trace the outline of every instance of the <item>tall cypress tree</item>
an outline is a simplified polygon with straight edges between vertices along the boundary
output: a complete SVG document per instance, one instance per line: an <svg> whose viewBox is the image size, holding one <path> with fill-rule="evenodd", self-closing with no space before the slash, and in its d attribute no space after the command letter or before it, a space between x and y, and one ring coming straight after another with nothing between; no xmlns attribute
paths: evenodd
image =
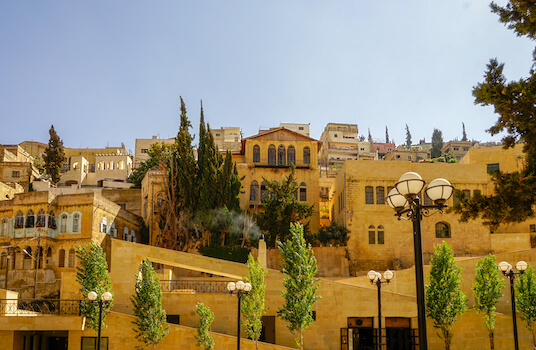
<svg viewBox="0 0 536 350"><path fill-rule="evenodd" d="M230 210L239 211L239 194L241 187L241 181L238 175L237 169L235 163L233 163L231 152L227 151L223 166L221 169L219 179L219 186L221 199L221 203L219 203L219 206L225 206Z"/></svg>
<svg viewBox="0 0 536 350"><path fill-rule="evenodd" d="M406 123L406 142L405 146L407 150L411 149L412 141L412 137L408 126Z"/></svg>
<svg viewBox="0 0 536 350"><path fill-rule="evenodd" d="M64 151L63 142L59 137L56 132L52 124L49 132L50 138L43 159L45 163L45 170L50 178L51 182L55 185L60 181L61 175L61 170L64 163L66 159Z"/></svg>
<svg viewBox="0 0 536 350"><path fill-rule="evenodd" d="M434 128L434 129L431 142L432 143L431 154L431 158L436 158L441 156L442 152L443 145L443 141L442 132L439 130Z"/></svg>
<svg viewBox="0 0 536 350"><path fill-rule="evenodd" d="M388 129L386 125L386 143L390 143L389 140L390 142L389 136Z"/></svg>

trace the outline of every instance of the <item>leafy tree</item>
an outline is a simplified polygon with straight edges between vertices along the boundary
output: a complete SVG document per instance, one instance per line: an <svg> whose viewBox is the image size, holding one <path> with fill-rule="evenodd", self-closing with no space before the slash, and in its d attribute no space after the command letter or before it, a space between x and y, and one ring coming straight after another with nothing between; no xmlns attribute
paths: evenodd
<svg viewBox="0 0 536 350"><path fill-rule="evenodd" d="M411 134L408 126L406 123L406 142L405 147L407 150L411 149L412 141Z"/></svg>
<svg viewBox="0 0 536 350"><path fill-rule="evenodd" d="M266 240L269 247L274 247L276 240L285 241L290 233L290 224L307 218L312 214L313 206L300 202L296 199L299 186L296 184L295 169L292 165L289 175L281 181L272 181L264 179L269 195L265 196L262 203L263 211L257 215L257 222L260 229L267 232Z"/></svg>
<svg viewBox="0 0 536 350"><path fill-rule="evenodd" d="M291 238L284 242L278 241L277 244L283 261L282 270L284 277L284 282L285 290L282 291L282 295L285 301L284 306L278 310L278 316L288 323L288 328L293 333L297 331L299 335L295 340L300 350L303 349L304 341L303 332L310 326L313 321L312 314L312 308L317 300L321 298L317 293L319 279L315 277L318 271L316 259L310 245L305 242L303 230L303 226L297 223L295 224L290 224L290 230Z"/></svg>
<svg viewBox="0 0 536 350"><path fill-rule="evenodd" d="M59 137L56 132L52 124L49 133L50 137L49 139L48 146L45 150L44 154L43 159L45 163L45 169L46 173L54 185L60 181L61 177L61 172L63 164L66 159L64 151L63 142Z"/></svg>
<svg viewBox="0 0 536 350"><path fill-rule="evenodd" d="M231 152L227 151L222 167L219 174L218 185L218 190L217 192L220 197L217 204L221 207L225 207L233 211L240 211L239 195L241 187L241 180L238 174L236 163L233 162Z"/></svg>
<svg viewBox="0 0 536 350"><path fill-rule="evenodd" d="M536 203L536 196L532 195L536 190L536 93L536 50L533 56L534 62L528 77L508 82L503 74L504 64L495 59L491 59L484 76L484 81L473 88L474 103L484 106L493 106L498 118L495 124L487 130L492 136L504 132L505 135L502 140L504 148L509 148L518 143L522 144L525 157L525 163L522 170L510 173L497 172L493 174L493 178L495 190L491 195L474 198L462 202L455 208L455 212L461 214L461 221L481 217L486 225L495 228L501 224L519 223L534 216L533 208ZM519 36L525 36L532 40L536 40L536 22L534 18L536 11L536 5L533 1L521 0L509 0L504 8L492 2L490 6L492 11L499 15L500 21L505 24Z"/></svg>
<svg viewBox="0 0 536 350"><path fill-rule="evenodd" d="M372 135L371 134L370 129L368 129L368 141L369 143L373 143Z"/></svg>
<svg viewBox="0 0 536 350"><path fill-rule="evenodd" d="M460 141L468 141L467 135L466 132L464 123L462 121L462 140Z"/></svg>
<svg viewBox="0 0 536 350"><path fill-rule="evenodd" d="M442 153L443 141L442 132L439 130L434 128L434 131L433 131L431 143L432 143L431 152L431 158L435 158L440 157Z"/></svg>
<svg viewBox="0 0 536 350"><path fill-rule="evenodd" d="M443 243L434 247L435 253L431 259L431 265L430 274L428 278L430 284L426 286L426 310L428 315L434 322L434 327L441 329L441 334L437 334L444 340L445 349L449 350L452 338L452 326L458 316L465 312L467 301L464 292L459 288L462 281L460 275L462 269L456 265L452 248L445 241Z"/></svg>
<svg viewBox="0 0 536 350"><path fill-rule="evenodd" d="M206 350L213 350L215 345L215 341L210 334L209 330L212 323L214 319L214 313L210 309L202 303L197 303L196 308L197 313L200 318L198 329L196 337L198 347L202 347Z"/></svg>
<svg viewBox="0 0 536 350"><path fill-rule="evenodd" d="M386 143L389 143L389 135L387 125L386 128Z"/></svg>
<svg viewBox="0 0 536 350"><path fill-rule="evenodd" d="M358 141L362 142L366 140L364 139L366 139L364 135L359 135L358 137Z"/></svg>
<svg viewBox="0 0 536 350"><path fill-rule="evenodd" d="M265 306L265 296L266 286L264 280L267 270L261 265L259 260L255 260L252 255L249 255L247 263L248 271L248 275L243 278L244 282L249 282L252 286L250 293L243 295L241 299L241 308L244 319L242 323L245 327L247 336L255 342L256 349L258 349L258 339L260 338L262 330L262 325L261 318L266 311Z"/></svg>
<svg viewBox="0 0 536 350"><path fill-rule="evenodd" d="M316 243L326 246L330 244L339 245L343 246L347 244L349 230L343 226L338 224L335 222L331 222L329 226L324 226L319 228L318 232L312 237L305 237L312 245L314 243L309 240L313 240Z"/></svg>
<svg viewBox="0 0 536 350"><path fill-rule="evenodd" d="M143 179L149 170L157 168L166 168L169 164L170 159L173 146L163 143L156 143L151 145L147 151L148 159L144 161L142 161L139 165L132 173L129 177L129 181L135 185L135 188L141 188L141 184Z"/></svg>
<svg viewBox="0 0 536 350"><path fill-rule="evenodd" d="M504 281L497 267L496 257L490 254L478 261L475 271L475 282L472 287L473 295L475 299L475 307L476 311L483 314L485 326L488 329L490 342L490 349L494 349L494 333L496 317L496 305L499 299L503 296L502 291L505 285Z"/></svg>
<svg viewBox="0 0 536 350"><path fill-rule="evenodd" d="M525 322L528 329L531 333L533 338L533 345L536 349L536 275L533 267L529 266L525 272L517 276L515 284L516 294L516 309L521 315L521 317Z"/></svg>
<svg viewBox="0 0 536 350"><path fill-rule="evenodd" d="M162 307L162 291L159 279L154 270L151 262L146 258L140 265L140 270L138 278L135 285L135 293L131 298L134 314L136 320L132 322L135 326L136 339L144 344L144 346L136 346L137 349L148 347L156 348L160 342L168 334L168 327L162 324L166 321L166 315L165 311Z"/></svg>
<svg viewBox="0 0 536 350"><path fill-rule="evenodd" d="M93 330L98 330L99 324L99 307L97 303L88 301L87 294L92 291L96 292L99 299L104 292L112 292L112 286L107 267L106 256L102 248L94 242L90 242L87 246L76 246L76 255L80 262L77 267L76 280L81 286L80 290L83 296L80 308L80 313L86 317L86 325ZM102 320L102 324L101 328L106 328L104 321L111 307L113 307L113 300L103 306Z"/></svg>

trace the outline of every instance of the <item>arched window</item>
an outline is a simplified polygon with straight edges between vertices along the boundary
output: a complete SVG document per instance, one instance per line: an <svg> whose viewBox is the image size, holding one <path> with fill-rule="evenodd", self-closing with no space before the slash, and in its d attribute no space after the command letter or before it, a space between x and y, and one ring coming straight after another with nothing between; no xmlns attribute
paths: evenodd
<svg viewBox="0 0 536 350"><path fill-rule="evenodd" d="M299 194L299 200L302 201L307 201L307 196L306 185L303 181L300 185Z"/></svg>
<svg viewBox="0 0 536 350"><path fill-rule="evenodd" d="M443 222L439 222L435 224L436 234L436 238L451 238L451 234L449 225L447 223Z"/></svg>
<svg viewBox="0 0 536 350"><path fill-rule="evenodd" d="M75 267L75 251L74 249L70 249L69 251L68 260L68 267Z"/></svg>
<svg viewBox="0 0 536 350"><path fill-rule="evenodd" d="M385 190L383 186L380 186L376 187L376 204L385 204Z"/></svg>
<svg viewBox="0 0 536 350"><path fill-rule="evenodd" d="M264 201L266 197L267 197L269 193L266 187L266 183L263 181L261 184L261 201Z"/></svg>
<svg viewBox="0 0 536 350"><path fill-rule="evenodd" d="M53 248L49 247L47 249L46 259L46 263L47 265L51 265L52 263L52 249Z"/></svg>
<svg viewBox="0 0 536 350"><path fill-rule="evenodd" d="M285 146L281 145L279 145L277 155L278 166L285 166L286 157L286 153Z"/></svg>
<svg viewBox="0 0 536 350"><path fill-rule="evenodd" d="M374 204L374 192L373 194L374 188L371 186L366 186L365 189L365 204Z"/></svg>
<svg viewBox="0 0 536 350"><path fill-rule="evenodd" d="M129 240L128 239L128 235L129 231L127 227L125 227L123 233L122 239L125 241Z"/></svg>
<svg viewBox="0 0 536 350"><path fill-rule="evenodd" d="M79 162L74 162L72 166L73 170L77 170L79 167Z"/></svg>
<svg viewBox="0 0 536 350"><path fill-rule="evenodd" d="M99 163L98 161L97 168L99 170L105 170L105 163L104 161L100 161Z"/></svg>
<svg viewBox="0 0 536 350"><path fill-rule="evenodd" d="M24 253L24 257L25 261L27 259L31 259L32 252L32 248L28 246L24 249L26 253Z"/></svg>
<svg viewBox="0 0 536 350"><path fill-rule="evenodd" d="M22 211L19 210L16 214L15 216L15 220L14 225L15 229L23 228L24 226L24 216L22 212Z"/></svg>
<svg viewBox="0 0 536 350"><path fill-rule="evenodd" d="M1 255L0 256L0 269L5 269L7 265L7 255L3 254Z"/></svg>
<svg viewBox="0 0 536 350"><path fill-rule="evenodd" d="M287 165L292 165L296 163L295 158L295 147L291 145L291 146L288 147L287 152Z"/></svg>
<svg viewBox="0 0 536 350"><path fill-rule="evenodd" d="M60 233L66 233L67 231L67 220L68 218L66 214L62 214L60 218Z"/></svg>
<svg viewBox="0 0 536 350"><path fill-rule="evenodd" d="M58 267L65 267L65 250L60 248L59 255Z"/></svg>
<svg viewBox="0 0 536 350"><path fill-rule="evenodd" d="M258 201L259 195L259 186L257 181L255 180L254 179L251 183L250 188L250 201Z"/></svg>
<svg viewBox="0 0 536 350"><path fill-rule="evenodd" d="M80 230L80 214L76 213L73 216L73 223L72 232L75 233L79 232Z"/></svg>
<svg viewBox="0 0 536 350"><path fill-rule="evenodd" d="M36 268L42 268L43 260L43 251L42 247L38 246L36 250L36 255L38 267Z"/></svg>
<svg viewBox="0 0 536 350"><path fill-rule="evenodd" d="M8 236L8 228L7 219L2 219L0 229L0 236Z"/></svg>
<svg viewBox="0 0 536 350"><path fill-rule="evenodd" d="M384 228L381 224L380 226L379 224L378 229L377 235L378 239L378 244L384 244Z"/></svg>
<svg viewBox="0 0 536 350"><path fill-rule="evenodd" d="M369 237L369 244L375 244L375 227L372 225L370 225L368 229Z"/></svg>
<svg viewBox="0 0 536 350"><path fill-rule="evenodd" d="M109 161L108 169L111 170L115 170L115 165L114 161Z"/></svg>
<svg viewBox="0 0 536 350"><path fill-rule="evenodd" d="M44 209L40 209L38 212L37 216L37 220L36 225L38 227L45 227L46 223L46 215Z"/></svg>
<svg viewBox="0 0 536 350"><path fill-rule="evenodd" d="M125 166L123 165L125 164L124 161L120 161L118 164L118 169L120 170L124 170Z"/></svg>
<svg viewBox="0 0 536 350"><path fill-rule="evenodd" d="M259 163L260 161L260 147L257 145L256 144L253 148L253 162L255 163Z"/></svg>
<svg viewBox="0 0 536 350"><path fill-rule="evenodd" d="M268 165L276 165L276 149L274 145L270 145L268 149Z"/></svg>
<svg viewBox="0 0 536 350"><path fill-rule="evenodd" d="M55 215L54 211L51 210L49 213L48 226L48 228L55 229L56 229L56 222Z"/></svg>
<svg viewBox="0 0 536 350"><path fill-rule="evenodd" d="M303 163L306 164L310 164L310 148L308 147L304 147L303 152Z"/></svg>
<svg viewBox="0 0 536 350"><path fill-rule="evenodd" d="M103 217L100 225L100 232L107 233L108 229L107 224L107 218L105 217Z"/></svg>
<svg viewBox="0 0 536 350"><path fill-rule="evenodd" d="M157 195L157 207L162 207L164 200L164 195L161 193Z"/></svg>
<svg viewBox="0 0 536 350"><path fill-rule="evenodd" d="M33 210L29 209L26 216L25 227L28 228L33 228L35 225L35 218Z"/></svg>

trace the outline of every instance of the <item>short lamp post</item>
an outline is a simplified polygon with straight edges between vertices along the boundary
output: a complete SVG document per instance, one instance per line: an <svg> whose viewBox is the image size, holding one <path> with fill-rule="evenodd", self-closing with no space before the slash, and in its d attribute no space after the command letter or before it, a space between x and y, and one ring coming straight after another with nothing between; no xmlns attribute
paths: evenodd
<svg viewBox="0 0 536 350"><path fill-rule="evenodd" d="M237 296L238 304L237 327L237 350L240 350L240 341L241 319L241 297L246 294L248 294L251 290L253 286L249 283L244 283L242 280L237 282L228 282L227 289L231 294L235 294Z"/></svg>
<svg viewBox="0 0 536 350"><path fill-rule="evenodd" d="M367 274L367 276L371 282L377 286L378 301L378 334L377 349L380 350L382 349L382 330L381 299L381 288L382 284L386 283L390 283L391 279L394 277L394 273L392 271L388 270L384 272L383 276L380 273L373 270L370 270ZM382 281L382 276L385 280L386 281Z"/></svg>
<svg viewBox="0 0 536 350"><path fill-rule="evenodd" d="M100 343L101 345L101 333L102 319L102 315L103 307L109 303L112 299L113 297L111 293L109 292L104 292L99 300L97 300L98 296L97 292L92 291L87 294L87 298L92 302L98 303L99 307L99 319L97 343L97 349L100 350L101 348Z"/></svg>
<svg viewBox="0 0 536 350"><path fill-rule="evenodd" d="M446 201L452 196L454 188L447 180L440 178L431 181L425 191L426 195L435 204L429 205L423 205L419 196L424 188L425 182L420 175L414 172L407 172L401 176L395 186L389 193L386 200L390 207L394 209L399 219L404 216L413 221L414 246L416 285L416 290L418 313L419 341L419 350L427 350L426 310L423 266L421 224L422 217L432 215L431 208L440 212L446 207Z"/></svg>
<svg viewBox="0 0 536 350"><path fill-rule="evenodd" d="M498 266L499 270L510 280L511 304L514 336L515 350L519 350L518 339L516 314L515 299L515 293L514 282L516 275L524 273L528 266L528 264L524 261L520 261L516 264L516 268L519 272L514 272L512 266L508 262L502 261Z"/></svg>

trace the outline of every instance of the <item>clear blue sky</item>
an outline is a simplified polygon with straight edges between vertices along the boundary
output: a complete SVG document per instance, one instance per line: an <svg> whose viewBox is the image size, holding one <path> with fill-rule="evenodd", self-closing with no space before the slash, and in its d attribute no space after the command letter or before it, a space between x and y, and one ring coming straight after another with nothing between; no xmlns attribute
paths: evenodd
<svg viewBox="0 0 536 350"><path fill-rule="evenodd" d="M260 127L278 126L280 122L311 123L311 137L318 138L328 122L356 123L364 136L370 131L375 139L385 139L385 126L397 144L405 142L405 123L409 126L414 144L424 137L429 142L434 127L442 130L445 141L461 137L463 121L469 138L482 141L497 140L485 132L497 119L492 108L473 105L472 87L482 80L486 64L493 56L506 63L505 73L510 81L528 75L534 43L507 30L490 11L488 0L322 1L311 0L229 1L51 1L1 1L0 6L0 117L2 121L1 143L17 143L27 140L48 142L48 128L53 124L67 147L100 147L124 144L133 150L135 138L175 137L179 123L179 95L184 98L196 134L199 121L199 106L202 99L206 118L212 127L240 126L245 137L257 133Z"/></svg>

